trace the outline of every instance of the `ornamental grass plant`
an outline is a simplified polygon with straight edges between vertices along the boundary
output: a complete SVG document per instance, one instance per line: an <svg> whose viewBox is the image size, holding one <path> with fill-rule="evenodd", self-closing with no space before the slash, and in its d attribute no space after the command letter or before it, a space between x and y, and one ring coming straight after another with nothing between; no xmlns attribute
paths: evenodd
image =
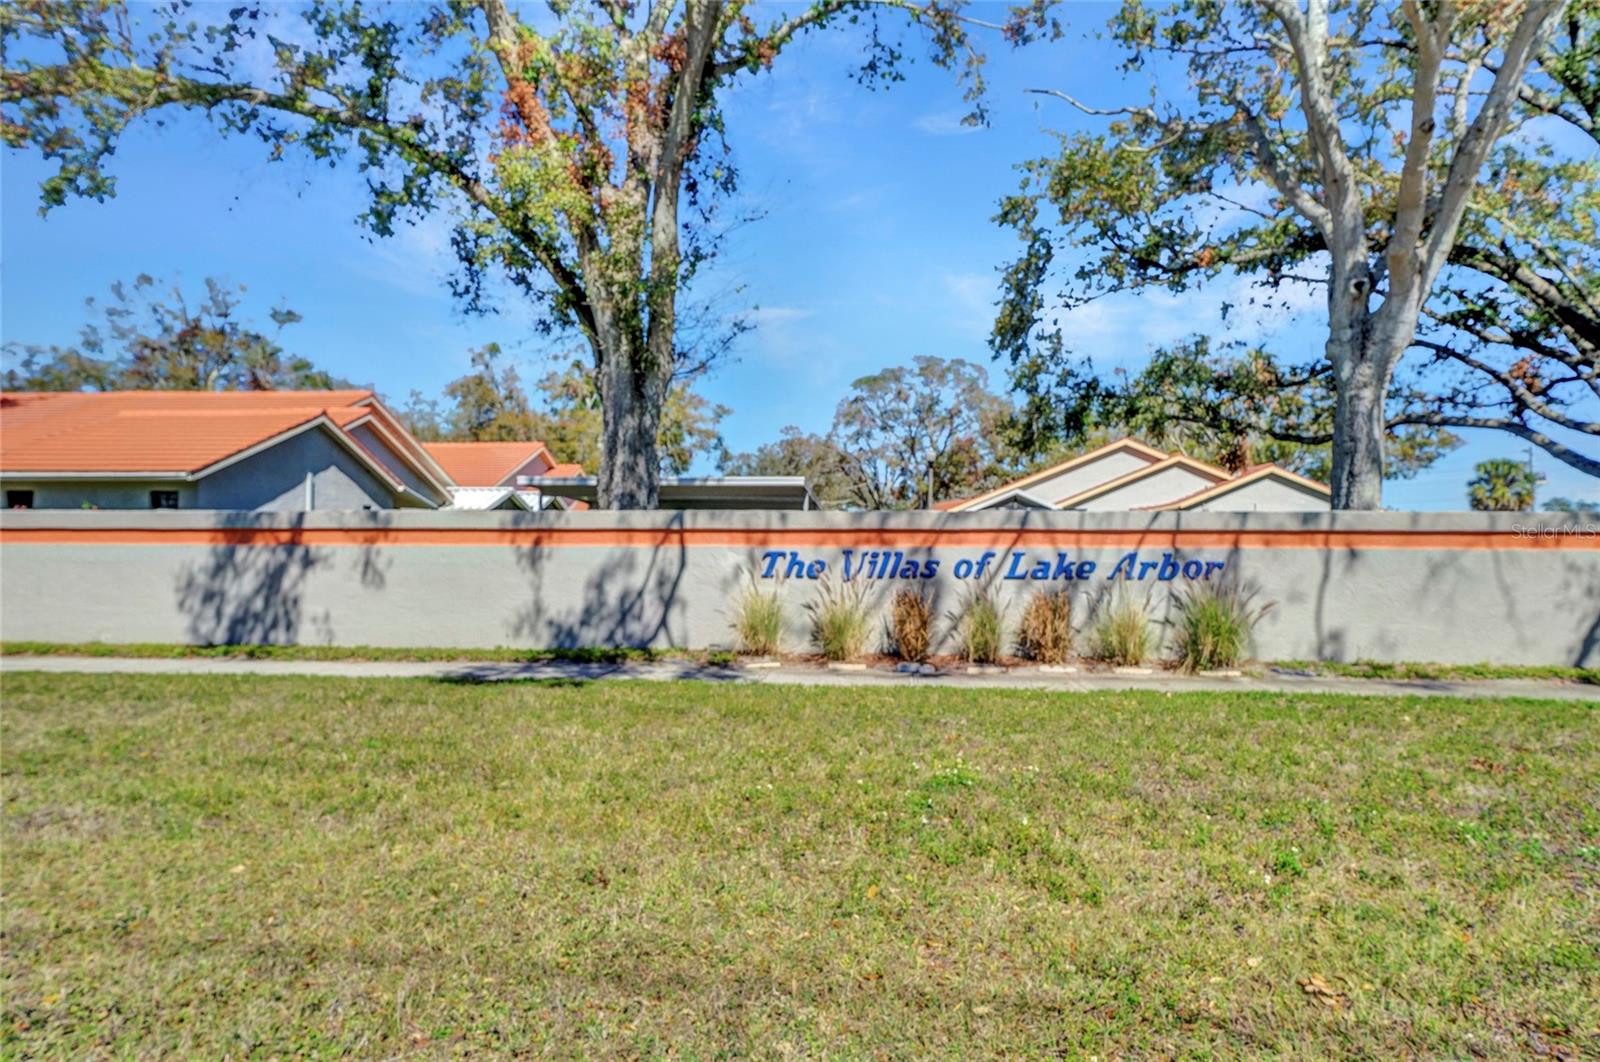
<svg viewBox="0 0 1600 1062"><path fill-rule="evenodd" d="M813 640L821 653L829 661L854 661L865 653L872 625L864 601L864 590L860 584L837 582L826 578L819 584L817 594L809 606Z"/></svg>
<svg viewBox="0 0 1600 1062"><path fill-rule="evenodd" d="M1119 666L1140 666L1151 654L1154 647L1154 637L1147 602L1119 593L1103 598L1098 607L1094 628L1095 651L1097 655L1111 664Z"/></svg>
<svg viewBox="0 0 1600 1062"><path fill-rule="evenodd" d="M1065 590L1037 590L1029 598L1021 617L1018 633L1018 646L1024 655L1042 664L1057 665L1065 663L1070 655L1072 639L1070 594Z"/></svg>
<svg viewBox="0 0 1600 1062"><path fill-rule="evenodd" d="M977 588L970 593L961 610L958 622L960 652L963 659L973 664L991 664L997 662L1002 654L1004 638L1004 613L990 588Z"/></svg>
<svg viewBox="0 0 1600 1062"><path fill-rule="evenodd" d="M780 651L783 626L783 606L780 590L762 590L752 582L741 593L735 604L732 626L737 642L739 652L754 655L773 655Z"/></svg>
<svg viewBox="0 0 1600 1062"><path fill-rule="evenodd" d="M925 592L909 589L902 589L895 593L891 603L889 629L893 650L900 659L910 662L920 662L925 660L931 647L934 612L932 602Z"/></svg>
<svg viewBox="0 0 1600 1062"><path fill-rule="evenodd" d="M1244 590L1236 581L1203 584L1185 589L1178 597L1178 617L1175 643L1178 662L1183 669L1192 672L1236 667L1247 659L1253 628L1272 607L1271 602L1256 606L1254 590Z"/></svg>

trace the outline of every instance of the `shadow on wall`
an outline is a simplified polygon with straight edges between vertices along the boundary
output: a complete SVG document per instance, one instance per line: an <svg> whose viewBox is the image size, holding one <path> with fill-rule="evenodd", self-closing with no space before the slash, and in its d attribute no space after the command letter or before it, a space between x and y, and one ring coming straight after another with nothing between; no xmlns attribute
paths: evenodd
<svg viewBox="0 0 1600 1062"><path fill-rule="evenodd" d="M282 527L283 514L227 513L221 521L223 542L208 549L203 559L187 565L176 579L175 594L179 610L185 615L189 642L204 645L267 644L333 644L335 637L331 613L326 607L309 615L305 603L313 574L334 568L338 550L311 546L304 541L304 513L289 515L287 529ZM353 557L357 577L364 588L378 592L384 589L392 560L383 555L375 536L360 543ZM382 513L371 514L373 531L381 530L391 521Z"/></svg>
<svg viewBox="0 0 1600 1062"><path fill-rule="evenodd" d="M986 529L982 545L953 545L941 536L938 529L952 527L970 531L961 514L944 514L931 528L910 530L926 532L916 545L905 545L906 529L900 512L855 513L858 537L854 545L799 552L805 559L824 558L830 563L826 579L781 576L759 577L769 566L765 547L750 547L723 580L720 588L727 645L734 646L733 621L741 598L752 590L780 590L785 616L785 650L815 650L808 612L828 585L837 585L845 548L852 549L858 573L851 581L863 587L862 605L875 620L868 652L889 651L893 643L891 612L894 595L904 588L923 594L933 614L929 652L957 651L966 607L978 592L993 595L1000 605L1009 640L1014 640L1015 627L1030 594L1039 589L1055 589L1059 584L1042 585L1005 579L1007 558L1021 547L1026 534L1041 527L1052 529L1051 514L1017 509L1006 514L1016 522ZM869 552L880 549L890 552L901 550L913 563L942 555L945 575L935 579L873 578L865 573ZM990 552L994 560L980 579L956 580L947 577L953 558L962 554L979 555ZM1101 596L1083 585L1071 584L1074 624L1080 624ZM1138 531L1135 550L1171 539L1172 532L1155 530L1156 517L1150 514ZM772 524L774 542L782 542L788 518L785 514ZM779 573L788 562L779 560L772 568Z"/></svg>
<svg viewBox="0 0 1600 1062"><path fill-rule="evenodd" d="M570 591L560 569L550 563L556 551L539 543L515 549L517 565L530 580L531 600L511 618L510 636L536 646L550 648L686 646L686 601L680 599L687 559L682 512L674 513L648 546L595 547L610 550L605 563L596 565L575 594Z"/></svg>

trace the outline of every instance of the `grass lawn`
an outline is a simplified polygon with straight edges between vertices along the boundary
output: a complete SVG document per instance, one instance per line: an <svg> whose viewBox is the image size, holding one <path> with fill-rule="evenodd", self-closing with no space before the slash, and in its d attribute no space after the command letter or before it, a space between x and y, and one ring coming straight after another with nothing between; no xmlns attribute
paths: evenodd
<svg viewBox="0 0 1600 1062"><path fill-rule="evenodd" d="M622 683L476 686L406 680L8 675L1 710L3 905L0 1052L10 1057L478 1054L970 1057L977 1055L1577 1055L1600 1050L1600 714L1594 704L1244 695L1107 694Z"/></svg>

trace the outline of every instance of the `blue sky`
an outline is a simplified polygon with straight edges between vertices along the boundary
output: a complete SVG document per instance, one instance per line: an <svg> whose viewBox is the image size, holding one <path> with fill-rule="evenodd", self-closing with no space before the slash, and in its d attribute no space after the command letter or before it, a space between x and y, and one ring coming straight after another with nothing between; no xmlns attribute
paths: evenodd
<svg viewBox="0 0 1600 1062"><path fill-rule="evenodd" d="M998 270L1016 251L1013 236L991 223L997 199L1017 185L1016 163L1052 151L1052 130L1071 131L1096 122L1026 88L1056 87L1103 106L1143 99L1147 86L1118 78L1108 48L1084 35L1103 25L1111 6L1071 4L1067 40L1014 53L995 47L988 69L992 126L977 131L959 124L966 109L954 76L929 64L913 44L907 79L884 92L862 89L850 77L861 39L844 30L816 33L782 56L770 73L748 78L727 98L728 130L743 181L737 208L763 215L732 233L708 286L722 293L727 312L751 311L758 327L700 389L735 412L723 423L729 446L745 450L773 438L784 424L823 431L852 378L924 353L984 362ZM328 173L299 157L270 164L256 142L218 139L198 118L183 118L165 130L145 123L125 138L114 162L119 195L108 203L73 202L41 219L35 192L45 167L34 157L7 152L0 178L0 336L11 342L68 342L84 321L83 299L142 272L198 287L209 274L248 286L247 305L264 325L269 308L284 303L305 316L286 333L286 346L338 374L374 385L397 401L414 388L433 394L466 369L469 349L494 340L510 351L530 381L575 347L538 338L530 312L508 298L494 317L463 316L441 281L449 269L448 224L443 218L376 241L353 223L365 193L354 169ZM1251 340L1268 338L1285 357L1308 357L1322 344L1316 296L1289 310L1251 309L1244 285L1224 283L1205 293L1108 299L1068 319L1073 347L1103 366L1137 366L1153 346L1199 331ZM1526 447L1507 435L1480 433L1416 480L1389 484L1385 502L1396 508L1459 509L1473 464L1489 456L1522 456ZM1541 494L1600 499L1600 483L1536 452L1535 463L1549 478ZM1224 300L1245 306L1223 322L1218 309Z"/></svg>

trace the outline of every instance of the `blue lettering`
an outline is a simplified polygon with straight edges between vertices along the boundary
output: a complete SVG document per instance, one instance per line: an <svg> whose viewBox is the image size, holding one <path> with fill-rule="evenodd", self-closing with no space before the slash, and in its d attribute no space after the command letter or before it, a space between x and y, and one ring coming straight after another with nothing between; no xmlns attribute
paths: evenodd
<svg viewBox="0 0 1600 1062"><path fill-rule="evenodd" d="M1207 561L1204 578L1209 580L1213 570L1219 571L1225 568L1225 562L1215 561Z"/></svg>
<svg viewBox="0 0 1600 1062"><path fill-rule="evenodd" d="M965 579L971 576L973 569L973 561L968 558L962 558L956 562L952 570L955 577L959 579Z"/></svg>
<svg viewBox="0 0 1600 1062"><path fill-rule="evenodd" d="M1010 564L1004 578L1009 580L1014 579L1023 579L1027 577L1025 573L1020 570L1020 566L1025 558L1025 554L1019 551L1011 552L1010 559Z"/></svg>
<svg viewBox="0 0 1600 1062"><path fill-rule="evenodd" d="M1163 554L1157 573L1158 581L1170 581L1179 575L1179 565L1175 560L1172 553L1168 552Z"/></svg>
<svg viewBox="0 0 1600 1062"><path fill-rule="evenodd" d="M813 580L819 578L826 569L826 561L819 559L811 561L806 568L806 577Z"/></svg>
<svg viewBox="0 0 1600 1062"><path fill-rule="evenodd" d="M1092 561L1083 561L1078 564L1076 568L1076 578L1079 580L1086 580L1095 570L1097 566L1096 562Z"/></svg>
<svg viewBox="0 0 1600 1062"><path fill-rule="evenodd" d="M1134 568L1137 561L1137 552L1130 552L1118 561L1107 578L1112 581L1116 580L1120 572L1125 580L1130 580L1134 578ZM1126 565L1126 571L1123 570Z"/></svg>
<svg viewBox="0 0 1600 1062"><path fill-rule="evenodd" d="M1203 570L1203 563L1197 560L1189 560L1184 563L1182 568L1183 574L1186 579L1192 580L1200 577Z"/></svg>
<svg viewBox="0 0 1600 1062"><path fill-rule="evenodd" d="M922 575L922 579L931 579L935 577L938 571L940 561L933 559L929 559L923 562Z"/></svg>
<svg viewBox="0 0 1600 1062"><path fill-rule="evenodd" d="M761 579L773 578L778 562L786 556L786 552L781 550L771 550L762 555L766 565L762 572Z"/></svg>

